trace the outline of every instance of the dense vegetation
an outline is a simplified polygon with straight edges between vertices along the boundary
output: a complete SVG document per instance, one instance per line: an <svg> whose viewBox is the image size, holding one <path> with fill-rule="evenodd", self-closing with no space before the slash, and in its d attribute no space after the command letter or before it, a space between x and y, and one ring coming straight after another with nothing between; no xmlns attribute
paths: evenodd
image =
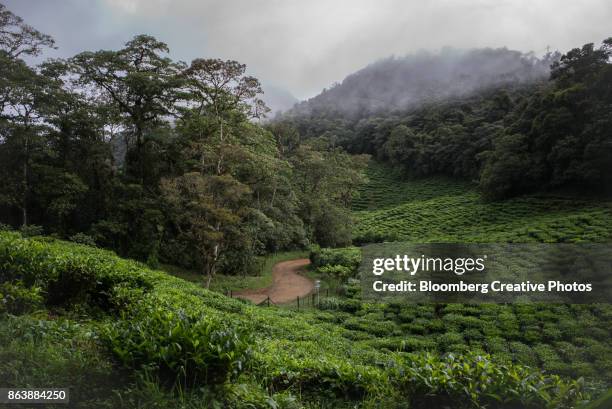
<svg viewBox="0 0 612 409"><path fill-rule="evenodd" d="M573 408L600 395L612 382L610 305L542 305L374 304L361 300L358 272L361 249L346 246L385 241L440 242L609 242L612 237L612 203L605 196L611 171L612 39L541 59L508 50L449 51L378 62L265 126L255 120L266 114L259 83L239 62L201 58L187 64L169 59L167 45L147 35L137 36L119 50L86 51L66 60L48 60L37 66L25 63L55 44L52 38L30 27L0 4L0 373L1 387L71 387L74 407L181 408L496 408ZM271 275L245 278L271 269L271 262L303 255L310 251L312 275L333 283L335 292L321 300L319 308L259 307L219 294L238 288L267 285ZM167 270L198 284L155 270L159 264Z"/></svg>
<svg viewBox="0 0 612 409"><path fill-rule="evenodd" d="M358 344L391 351L425 351L447 354L481 353L490 355L500 362L513 362L539 368L550 373L574 377L583 376L592 386L607 387L612 380L610 356L610 324L612 310L608 304L584 305L530 304L501 305L421 304L377 304L365 302L360 297L361 287L358 282L345 279L344 292L322 300L320 308L333 314L335 321L351 332L349 336ZM609 242L612 237L612 201L578 200L573 196L551 195L523 196L502 202L484 202L469 182L443 177L429 177L406 180L402 173L386 165L371 162L367 170L368 182L360 187L353 203L355 221L354 242L368 242L378 241L507 243L512 242ZM315 249L310 257L323 279L329 271L353 271L354 248L340 249Z"/></svg>
<svg viewBox="0 0 612 409"><path fill-rule="evenodd" d="M363 161L351 160L343 151L316 144L298 145L286 150L273 135L251 120L265 114L259 81L245 73L246 67L238 62L196 58L190 65L170 60L168 46L152 37L140 34L119 50L86 51L66 60L50 60L38 66L27 65L23 58L35 56L54 44L53 39L35 30L0 4L0 180L0 222L32 231L41 226L45 233L111 249L154 266L161 262L196 269L212 278L217 271L232 275L250 271L256 256L275 251L303 247L314 241L330 247L350 243L350 219L347 208L354 187L359 181Z"/></svg>
<svg viewBox="0 0 612 409"><path fill-rule="evenodd" d="M453 407L491 406L513 408L572 407L589 396L582 380L570 381L510 362L503 363L485 355L445 355L403 352L413 348L375 345L365 331L357 343L359 331L347 324L337 325L339 315L323 312L303 312L257 307L225 297L164 273L150 270L142 264L118 258L110 252L46 238L23 238L16 232L2 232L0 236L0 262L5 273L0 324L0 377L7 387L72 385L74 407L176 407L289 408L354 407L423 408L444 406L452 402ZM597 317L595 310L586 308L568 312ZM457 328L471 319L467 315Z"/></svg>
<svg viewBox="0 0 612 409"><path fill-rule="evenodd" d="M353 242L362 243L399 240L417 242L473 242L477 243L514 242L606 242L612 238L612 201L585 199L559 193L522 196L499 202L483 201L475 187L468 182L441 177L414 178L407 180L388 166L372 163L367 170L368 182L359 189L353 205L355 222Z"/></svg>
<svg viewBox="0 0 612 409"><path fill-rule="evenodd" d="M468 53L451 64L447 62L447 56L429 57L422 61L416 57L402 62L384 61L348 77L342 84L298 106L280 119L288 127L294 127L302 138L325 138L353 153L369 153L412 176L446 175L478 181L481 193L488 198L505 198L528 192L571 187L592 194L610 193L612 141L610 106L612 99L612 39L606 39L599 48L590 43L572 50L561 56L549 54L544 59L525 62L525 56L516 55L507 50ZM497 62L501 59L515 62L505 67L512 70L517 67L518 77L526 80L500 81L512 77ZM537 67L551 63L550 78L547 82L537 75L529 75ZM362 103L367 106L382 100L384 105L378 109L344 109ZM410 104L403 104L395 95L405 89L406 98L413 98ZM481 83L477 74L459 75L474 65L481 66L474 72L482 75ZM438 79L445 70L450 65L447 77L451 79L452 85ZM468 89L464 92L449 92L463 86ZM494 74L499 75L499 81L490 80ZM425 81L413 83L417 79Z"/></svg>

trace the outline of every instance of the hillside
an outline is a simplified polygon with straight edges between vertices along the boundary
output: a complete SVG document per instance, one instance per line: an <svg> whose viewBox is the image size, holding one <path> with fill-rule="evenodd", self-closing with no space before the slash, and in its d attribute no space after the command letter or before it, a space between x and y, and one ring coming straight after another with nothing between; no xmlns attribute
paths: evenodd
<svg viewBox="0 0 612 409"><path fill-rule="evenodd" d="M560 55L550 55L540 60L506 50L474 50L458 56L452 53L381 61L349 76L339 85L298 106L279 119L285 129L294 129L305 143L339 146L352 153L366 153L390 165L405 177L442 175L477 182L480 194L486 199L501 200L528 194L565 189L581 190L590 195L610 195L612 146L609 109L612 98L608 85L612 74L612 37L597 46L591 42ZM282 140L293 134L288 131L279 133Z"/></svg>
<svg viewBox="0 0 612 409"><path fill-rule="evenodd" d="M414 178L407 180L387 166L371 162L367 172L368 182L360 188L353 204L355 224L353 236L357 243L397 240L419 242L576 242L580 241L597 242L608 241L612 236L612 201L584 200L566 195L543 194L522 196L500 202L488 202L483 200L474 186L468 182L441 177Z"/></svg>
<svg viewBox="0 0 612 409"><path fill-rule="evenodd" d="M376 61L299 105L285 88L311 96L311 84L327 83L357 65L342 59L358 52L359 61L431 44L424 36L391 35L402 47L386 49L368 22L389 21L371 10L345 28L341 20L361 15L360 6L337 13L325 2L316 19L303 7L274 5L275 12L262 13L261 4L235 9L207 4L186 16L187 6L134 3L110 20L105 12L89 14L58 3L51 13L41 13L49 28L67 30L80 46L64 53L51 35L40 31L0 2L0 400L22 401L8 408L25 408L35 393L24 389L69 388L70 404L43 403L40 407L82 409L604 409L612 408L612 305L528 302L531 293L564 292L581 297L605 292L609 277L582 277L593 269L607 273L612 235L612 38L539 57L505 48L427 51ZM422 266L450 290L421 291L435 297L426 303L408 293L416 287L388 267L403 254L385 245L359 247L368 243L401 242L418 243L500 243L512 253L507 258L487 251L477 256L451 251L439 257L426 250L412 253L411 276ZM595 256L575 255L559 244L525 257L508 243L587 243L596 248ZM480 282L481 294L496 293L503 285L503 303L479 303L464 282L477 278L473 266L491 283ZM541 48L540 42L492 41L479 32L477 44L514 44L522 49ZM603 36L600 29L583 33L563 27L563 39ZM528 21L522 10L508 32L515 36ZM379 285L395 293L389 298L367 296ZM538 282L549 266L562 282ZM71 24L55 24L60 9L69 12ZM172 23L189 29L189 38L172 34ZM303 42L308 29L320 34L318 42ZM369 287L368 278L386 273L383 281ZM40 12L39 1L19 9ZM495 267L507 267L496 284ZM221 25L201 24L203 14ZM122 39L136 27L145 33ZM337 33L354 40L329 41ZM154 36L166 34L175 48ZM429 283L418 273L419 290ZM273 82L261 84L254 71ZM224 37L215 27L233 32ZM551 293L541 300L560 300ZM364 52L372 44L376 55Z"/></svg>
<svg viewBox="0 0 612 409"><path fill-rule="evenodd" d="M556 56L550 55L540 59L531 54L527 54L505 48L460 50L447 48L437 53L423 52L401 57L391 57L377 61L358 71L347 76L344 80L310 99L299 104L288 112L289 116L299 116L332 112L338 116L366 116L372 114L397 110L404 110L428 103L447 99L467 96L490 89L511 85L515 86L535 83L546 79L549 72L549 65Z"/></svg>
<svg viewBox="0 0 612 409"><path fill-rule="evenodd" d="M4 232L0 234L0 258L4 279L2 287L3 307L0 325L0 376L8 387L47 387L71 385L74 407L175 407L204 408L213 405L236 408L405 407L422 408L454 402L455 407L473 407L493 403L500 407L572 407L576 401L587 397L582 391L582 382L568 381L514 364L497 362L486 356L391 352L377 343L356 342L358 332L337 324L338 316L333 313L292 311L252 306L203 289L196 285L147 268L141 264L118 258L110 252L44 238L22 239L18 233Z"/></svg>

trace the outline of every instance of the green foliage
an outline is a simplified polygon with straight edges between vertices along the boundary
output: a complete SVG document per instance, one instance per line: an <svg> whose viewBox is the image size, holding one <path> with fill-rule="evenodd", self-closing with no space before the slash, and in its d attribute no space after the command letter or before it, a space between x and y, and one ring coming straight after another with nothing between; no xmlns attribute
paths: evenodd
<svg viewBox="0 0 612 409"><path fill-rule="evenodd" d="M341 266L345 267L350 271L352 276L356 273L361 261L361 250L356 247L339 248L335 249L327 248L321 248L317 246L311 247L310 257L313 267L318 268L328 266Z"/></svg>
<svg viewBox="0 0 612 409"><path fill-rule="evenodd" d="M250 338L248 334L234 329L214 320L196 316L182 310L174 311L164 306L141 305L131 311L129 315L115 323L109 324L104 336L109 348L122 364L132 369L146 368L157 371L161 379L175 384L191 387L197 384L214 385L226 382L230 375L236 376L243 370L247 359Z"/></svg>
<svg viewBox="0 0 612 409"><path fill-rule="evenodd" d="M41 293L41 289L37 287L26 288L21 281L15 281L13 282L5 282L0 284L0 315L4 312L15 315L19 315L32 312L42 308L44 299Z"/></svg>
<svg viewBox="0 0 612 409"><path fill-rule="evenodd" d="M43 227L38 225L22 225L19 230L20 233L25 237L32 237L39 236L43 234Z"/></svg>
<svg viewBox="0 0 612 409"><path fill-rule="evenodd" d="M439 333L444 327L422 325L431 335L403 337L393 317L406 307L356 303L352 300L338 301L338 310L303 312L249 306L161 272L151 271L142 264L120 259L107 251L59 241L44 241L22 238L16 233L0 232L0 264L13 274L9 280L14 283L17 271L34 271L40 281L45 282L45 275L69 266L77 270L91 269L94 280L104 280L111 271L122 278L112 292L112 302L119 315L102 315L100 323L66 321L61 330L46 318L35 325L26 318L18 329L11 330L15 339L32 339L40 350L36 356L45 367L40 376L55 367L61 380L69 379L67 365L53 366L64 349L83 352L84 361L72 372L87 375L101 371L100 389L109 388L110 379L120 380L110 362L119 362L129 376L119 387L114 386L128 407L135 407L134 399L149 402L169 402L169 386L180 392L179 402L202 402L199 407L218 402L220 406L239 407L240 397L258 407L266 407L263 402L284 402L291 407L294 395L304 405L344 407L341 405L391 407L398 402L447 402L447 398L470 400L474 406L492 402L488 390L519 407L542 407L558 401L557 408L582 400L580 385L509 363L502 365L494 358L485 365L492 374L488 382L474 356L425 358L421 350L437 351L439 339L443 339L450 350L459 350L461 339L469 340L475 326L471 320L458 322L466 333L442 338ZM416 322L424 324L442 310L431 305L416 305L413 312ZM588 351L604 356L607 347L595 341L576 340L576 345L588 345ZM606 313L605 307L576 307L574 314L590 314L596 319ZM520 374L523 382L519 388L514 378L500 377L499 373ZM14 343L1 346L9 353L22 353ZM502 305L482 310L490 315L506 310ZM414 351L410 359L394 355L391 351ZM476 317L477 307L465 307L471 317ZM516 393L524 393L528 390L524 401L515 401ZM27 384L6 372L12 383ZM35 379L31 372L20 372L28 379ZM459 306L449 308L449 314L457 314ZM108 361L104 351L109 351L115 361ZM76 351L61 358L72 360ZM353 314L345 312L349 308L360 308ZM53 342L47 335L58 333ZM232 378L232 387L223 381ZM205 398L197 393L203 387ZM146 292L138 283L146 283ZM559 363L559 355L550 364ZM11 371L0 364L0 370Z"/></svg>
<svg viewBox="0 0 612 409"><path fill-rule="evenodd" d="M367 171L369 182L359 189L360 196L365 201L356 203L355 224L353 239L356 243L391 241L438 242L577 242L582 241L603 242L612 237L612 224L608 223L612 216L612 204L608 201L583 200L570 197L546 196L525 196L501 202L483 202L473 187L463 182L437 178L429 178L407 181L395 178L392 172L387 172L385 166L371 162ZM388 202L380 191L382 185L388 190L395 190L397 195L390 194ZM381 203L378 209L369 210L369 203Z"/></svg>
<svg viewBox="0 0 612 409"><path fill-rule="evenodd" d="M348 278L353 274L349 268L342 265L327 265L320 267L316 270L317 274L320 274L326 277L342 282Z"/></svg>
<svg viewBox="0 0 612 409"><path fill-rule="evenodd" d="M94 238L86 234L80 232L73 235L69 238L69 240L76 243L94 247L96 246L96 242L95 242Z"/></svg>
<svg viewBox="0 0 612 409"><path fill-rule="evenodd" d="M401 368L404 372L404 387L412 392L411 407L422 408L450 406L458 408L485 407L514 408L514 407L537 408L543 407L554 408L572 407L574 401L582 399L582 380L566 384L558 377L547 378L533 373L526 367L495 364L490 356L468 355L457 356L449 354L442 358L438 358L432 355L423 355L412 357Z"/></svg>
<svg viewBox="0 0 612 409"><path fill-rule="evenodd" d="M379 105L389 91L389 77L397 78L402 72L393 64L393 74L378 72L377 64L353 75L351 80L296 107L281 118L285 126L295 126L304 139L313 139L325 135L333 135L335 141L352 153L366 153L388 163L405 175L427 177L442 175L478 181L481 194L490 199L502 199L532 192L563 187L586 193L607 194L612 172L610 165L610 93L601 91L610 80L612 71L612 42L606 38L598 48L591 43L571 50L564 55L550 53L528 67L551 67L549 80L501 83L450 98L447 87L434 98L438 84L431 84L432 90L422 91L430 96L398 108L398 102L413 96L414 90L406 90L406 95L396 96L391 108L372 109L367 102L369 97ZM427 76L407 75L407 79L391 89L396 90L416 79L419 85L411 84L417 89L431 79ZM359 94L359 101L331 103L338 96L350 100ZM378 237L375 230L367 234L368 241Z"/></svg>
<svg viewBox="0 0 612 409"><path fill-rule="evenodd" d="M271 127L274 133L252 118L260 118L269 110L260 98L263 91L258 80L247 74L246 66L236 61L197 57L189 64L171 60L168 45L149 35L137 35L117 50L85 51L65 60L49 60L35 68L21 57L37 54L54 44L51 38L35 30L2 6L1 31L9 33L0 44L0 87L5 91L0 102L4 112L0 121L0 178L5 182L0 196L0 223L22 227L24 236L39 235L42 231L80 243L112 249L122 256L141 260L154 269L163 264L173 264L208 276L207 286L217 273L235 276L251 274L257 257L275 252L304 248L313 243L331 246L348 245L351 240L351 216L349 210L355 187L362 182L366 157L353 157L331 143L305 144L293 137L285 138L285 131L294 136L293 130Z"/></svg>
<svg viewBox="0 0 612 409"><path fill-rule="evenodd" d="M75 244L68 245L54 241L48 242L22 239L19 234L7 232L0 235L0 255L5 281L21 281L26 287L39 286L44 294L46 304L52 306L67 306L78 304L107 311L117 309L118 305L114 305L116 292L128 285L131 291L139 292L151 288L152 283L146 280L143 274L139 272L140 266L129 262L112 257L110 252L95 252L86 247Z"/></svg>

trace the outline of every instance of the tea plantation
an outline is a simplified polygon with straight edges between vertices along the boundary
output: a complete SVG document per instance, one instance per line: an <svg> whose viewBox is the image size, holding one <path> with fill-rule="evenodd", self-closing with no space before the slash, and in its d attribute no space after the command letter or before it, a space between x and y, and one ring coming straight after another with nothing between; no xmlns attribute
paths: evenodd
<svg viewBox="0 0 612 409"><path fill-rule="evenodd" d="M325 299L321 308L334 312L334 319L349 331L356 344L391 351L428 351L440 354L473 352L491 354L496 361L521 363L547 372L573 377L583 376L592 386L604 388L612 383L612 348L611 339L612 308L609 304L585 305L549 305L545 304L483 305L438 304L434 305L368 304L360 302L358 285L348 286L345 297ZM612 202L551 195L525 196L502 202L485 202L469 183L445 178L433 178L406 180L386 166L373 162L368 169L368 183L361 188L353 204L355 222L354 239L357 243L388 241L493 243L498 242L607 242L612 236ZM336 259L349 250L325 250L337 253ZM320 263L316 266L322 271L326 267ZM353 265L348 258L344 265Z"/></svg>
<svg viewBox="0 0 612 409"><path fill-rule="evenodd" d="M449 305L440 319L435 307L421 307L411 312L389 307L363 305L354 317L333 312L296 312L284 309L256 307L206 290L194 284L116 256L111 252L45 238L23 238L15 232L0 232L1 301L0 308L0 380L7 387L71 387L72 407L131 408L429 408L433 407L572 408L596 395L584 380L544 373L537 369L490 357L476 349L475 353L444 354L411 351L415 342L427 343L429 330L441 332L446 324L454 330L446 333L445 350L457 350L458 336L467 339L465 328L486 332L485 325L471 325L478 315L486 324L487 311L455 310ZM391 312L421 336L401 342L395 324L389 321ZM594 307L576 310L569 308L557 311L595 320L606 315ZM535 316L536 324L553 319L547 314ZM543 347L533 348L538 357L546 353ZM369 330L362 331L362 319L368 319ZM483 342L474 330L471 342ZM518 328L512 328L517 340L523 339ZM432 318L433 327L424 328L427 317ZM519 313L510 307L502 313ZM585 350L571 351L567 353L586 354ZM603 356L606 351L591 351ZM557 342L564 342L563 332Z"/></svg>
<svg viewBox="0 0 612 409"><path fill-rule="evenodd" d="M391 241L434 242L475 242L484 243L507 242L599 242L609 240L612 236L612 201L583 200L572 197L545 195L520 197L501 202L485 202L470 183L444 178L429 178L406 181L398 177L393 170L375 162L370 165L367 173L369 181L361 188L353 204L356 225L353 234L355 243Z"/></svg>

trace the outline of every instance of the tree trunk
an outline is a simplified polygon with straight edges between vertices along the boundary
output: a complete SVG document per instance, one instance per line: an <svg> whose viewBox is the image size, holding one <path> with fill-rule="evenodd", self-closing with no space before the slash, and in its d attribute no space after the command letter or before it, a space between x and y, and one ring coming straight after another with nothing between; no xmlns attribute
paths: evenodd
<svg viewBox="0 0 612 409"><path fill-rule="evenodd" d="M214 274L214 272L209 271L207 274L206 289L209 289L210 285L211 282Z"/></svg>
<svg viewBox="0 0 612 409"><path fill-rule="evenodd" d="M222 154L223 147L222 146L224 138L223 131L223 122L220 118L220 134L219 157L217 163L217 175L221 175L222 171L223 152Z"/></svg>
<svg viewBox="0 0 612 409"><path fill-rule="evenodd" d="M26 118L26 125L24 139L24 159L22 173L22 201L21 205L22 215L22 226L27 226L28 220L27 205L29 186L28 180L29 174L29 148L28 123Z"/></svg>
<svg viewBox="0 0 612 409"><path fill-rule="evenodd" d="M144 143L143 142L143 131L141 125L136 125L137 146L138 168L140 182L141 186L144 186L144 168L143 147Z"/></svg>
<svg viewBox="0 0 612 409"><path fill-rule="evenodd" d="M274 205L275 198L277 190L277 185L275 181L274 186L272 196L270 204L271 207L275 206Z"/></svg>

